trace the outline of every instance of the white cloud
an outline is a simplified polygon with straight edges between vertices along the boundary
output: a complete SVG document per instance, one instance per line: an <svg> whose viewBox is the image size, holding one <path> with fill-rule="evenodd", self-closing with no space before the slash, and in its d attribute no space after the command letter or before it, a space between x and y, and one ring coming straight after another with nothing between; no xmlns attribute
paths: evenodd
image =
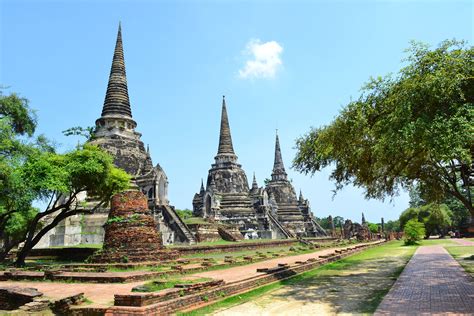
<svg viewBox="0 0 474 316"><path fill-rule="evenodd" d="M263 78L267 79L275 77L277 71L282 64L281 56L280 56L283 51L283 47L276 41L271 41L263 43L258 39L252 39L247 44L244 53L246 56L250 56L250 59L245 62L245 66L239 72L239 77L243 79L254 78Z"/></svg>

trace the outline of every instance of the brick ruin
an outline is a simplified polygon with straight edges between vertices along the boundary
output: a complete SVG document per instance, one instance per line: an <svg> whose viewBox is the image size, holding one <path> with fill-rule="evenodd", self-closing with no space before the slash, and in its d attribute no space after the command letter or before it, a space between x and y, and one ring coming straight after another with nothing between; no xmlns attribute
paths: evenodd
<svg viewBox="0 0 474 316"><path fill-rule="evenodd" d="M117 194L112 197L110 210L107 221L105 225L105 234L104 243L102 251L92 257L90 261L101 263L155 261L173 259L178 258L178 253L174 251L164 249L161 238L161 235L157 229L157 225L151 212L148 208L148 202L144 194L139 191L125 191L125 192Z"/></svg>

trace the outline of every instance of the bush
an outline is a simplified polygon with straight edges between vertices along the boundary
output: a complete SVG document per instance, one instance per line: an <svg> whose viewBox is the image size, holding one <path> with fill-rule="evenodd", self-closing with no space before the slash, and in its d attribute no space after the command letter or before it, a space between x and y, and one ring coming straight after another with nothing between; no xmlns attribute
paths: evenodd
<svg viewBox="0 0 474 316"><path fill-rule="evenodd" d="M177 209L175 210L178 216L183 220L185 220L192 217L193 215L192 211L188 209L180 210L181 209Z"/></svg>
<svg viewBox="0 0 474 316"><path fill-rule="evenodd" d="M425 235L425 227L423 223L418 221L417 219L411 219L405 224L404 231L404 239L405 245L413 245L418 243Z"/></svg>

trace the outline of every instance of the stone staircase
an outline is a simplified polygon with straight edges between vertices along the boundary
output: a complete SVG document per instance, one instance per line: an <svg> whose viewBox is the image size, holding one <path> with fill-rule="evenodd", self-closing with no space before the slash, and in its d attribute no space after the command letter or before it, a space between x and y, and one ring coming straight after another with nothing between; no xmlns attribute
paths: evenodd
<svg viewBox="0 0 474 316"><path fill-rule="evenodd" d="M268 211L266 214L271 223L278 228L283 235L287 238L295 238L295 235L285 228L275 217L272 213Z"/></svg>
<svg viewBox="0 0 474 316"><path fill-rule="evenodd" d="M312 216L310 216L310 220L313 227L314 231L316 235L325 236L329 236L327 232L322 228Z"/></svg>
<svg viewBox="0 0 474 316"><path fill-rule="evenodd" d="M185 238L184 242L188 242L190 244L196 244L196 241L193 234L192 234L190 230L187 226L177 214L174 209L167 205L161 205L160 207L162 211L163 215L163 217L167 223L168 225L173 226L178 229L181 234L181 236Z"/></svg>

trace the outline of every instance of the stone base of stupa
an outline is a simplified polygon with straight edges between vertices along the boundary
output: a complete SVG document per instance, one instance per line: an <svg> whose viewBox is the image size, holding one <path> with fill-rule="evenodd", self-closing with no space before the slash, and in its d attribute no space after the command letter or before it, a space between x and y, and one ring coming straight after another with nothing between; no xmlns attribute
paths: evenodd
<svg viewBox="0 0 474 316"><path fill-rule="evenodd" d="M137 262L141 262L160 261L174 259L178 257L178 252L165 249L162 244L161 235L157 229L157 225L148 207L147 199L143 193L139 191L127 191L114 195L111 200L111 207L108 219L105 225L105 233L103 249L91 257L90 261L98 263Z"/></svg>

